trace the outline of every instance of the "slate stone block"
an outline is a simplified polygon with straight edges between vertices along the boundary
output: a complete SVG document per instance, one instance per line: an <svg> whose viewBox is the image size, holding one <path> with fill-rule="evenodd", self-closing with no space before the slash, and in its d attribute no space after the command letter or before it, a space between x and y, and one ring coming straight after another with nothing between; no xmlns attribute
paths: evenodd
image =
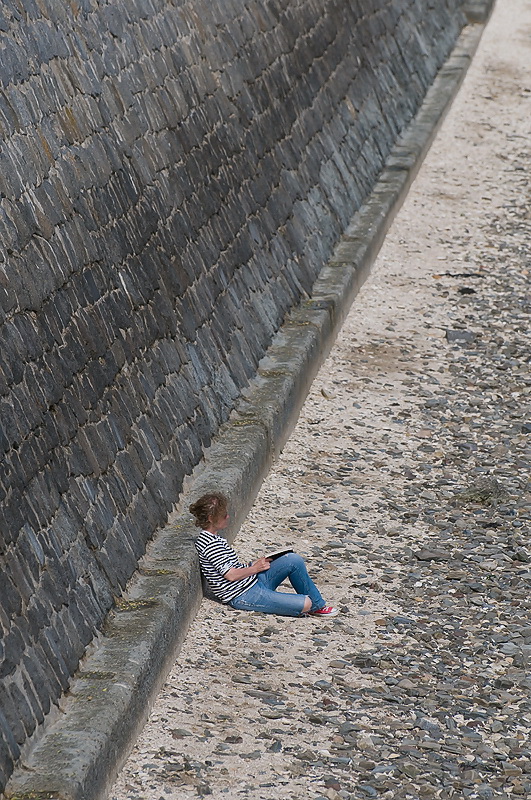
<svg viewBox="0 0 531 800"><path fill-rule="evenodd" d="M40 633L49 627L50 613L50 609L44 606L44 605L35 594L34 597L27 607L26 612L27 628L29 636L35 641L39 639ZM26 657L37 662L44 668L42 660L35 656L26 654Z"/></svg>
<svg viewBox="0 0 531 800"><path fill-rule="evenodd" d="M22 687L21 692L24 696L31 711L32 720L31 725L31 731L33 731L37 725L43 723L45 714L40 704L38 697L33 685L26 675L22 671ZM41 689L44 689L46 696L48 692L47 687L41 683ZM45 701L47 709L49 711L49 699Z"/></svg>
<svg viewBox="0 0 531 800"><path fill-rule="evenodd" d="M0 80L4 86L8 87L12 84L20 83L28 79L29 75L28 61L22 48L18 47L16 42L5 36L3 43L2 54L2 69L0 72Z"/></svg>
<svg viewBox="0 0 531 800"><path fill-rule="evenodd" d="M3 680L0 684L0 708L11 735L11 739L14 743L11 749L20 752L19 746L23 744L27 737L27 732L24 727L22 716L24 714L28 715L29 709L26 702L22 701L20 710L10 691L13 685L12 680Z"/></svg>
<svg viewBox="0 0 531 800"><path fill-rule="evenodd" d="M47 642L49 646L47 649L47 654L57 653L59 657L57 663L64 666L65 674L67 678L63 676L67 689L71 677L77 668L79 658L78 653L82 652L82 645L76 632L71 627L67 616L64 614L54 616L53 625L49 632ZM53 641L53 651L51 644Z"/></svg>
<svg viewBox="0 0 531 800"><path fill-rule="evenodd" d="M26 652L23 662L25 671L27 676L22 677L25 691L32 708L36 720L39 724L44 720L44 716L49 712L51 703L50 698L52 691L52 687L44 670L35 653L31 653L31 658Z"/></svg>
<svg viewBox="0 0 531 800"><path fill-rule="evenodd" d="M20 605L17 604L14 613L21 613L22 606L27 606L28 603L34 592L34 583L24 569L24 563L18 558L13 549L8 549L4 556L3 572L4 572L3 580L10 581L20 599ZM13 609L13 603L10 608Z"/></svg>
<svg viewBox="0 0 531 800"><path fill-rule="evenodd" d="M2 764L8 772L13 765L14 760L18 758L20 754L20 748L16 742L9 724L4 713L0 710L0 764Z"/></svg>
<svg viewBox="0 0 531 800"><path fill-rule="evenodd" d="M118 474L123 480L124 485L141 489L144 483L145 475L147 471L140 468L131 454L126 451L121 451L117 456L115 462L116 470ZM131 498L126 496L126 502ZM119 510L125 511L125 507Z"/></svg>
<svg viewBox="0 0 531 800"><path fill-rule="evenodd" d="M0 506L0 523L3 539L6 545L16 541L18 533L25 521L22 511L23 505L22 496L19 489L15 486L10 486L10 495Z"/></svg>
<svg viewBox="0 0 531 800"><path fill-rule="evenodd" d="M70 631L75 630L80 643L77 649L78 659L82 655L85 645L91 640L93 633L92 626L86 616L80 611L78 594L72 590L69 592L68 605L68 623Z"/></svg>
<svg viewBox="0 0 531 800"><path fill-rule="evenodd" d="M116 595L120 595L130 575L135 568L136 562L133 554L128 548L124 548L123 542L117 538L115 533L107 535L105 547L95 556L97 561L102 565L103 571L106 576L113 591Z"/></svg>
<svg viewBox="0 0 531 800"><path fill-rule="evenodd" d="M70 670L61 653L55 632L50 629L46 629L42 633L35 647L36 658L39 664L43 665L51 682L55 681L56 683L52 690L52 698L58 698L60 691L65 691L68 687L71 674ZM39 654L42 650L42 656Z"/></svg>
<svg viewBox="0 0 531 800"><path fill-rule="evenodd" d="M15 611L11 614L10 619L12 624L12 628L3 639L3 643L4 651L3 660L0 666L0 676L3 680L7 677L14 674L17 669L24 651L24 642L21 633L16 626L17 618L16 614L20 612ZM2 606L3 610L9 614L9 606Z"/></svg>

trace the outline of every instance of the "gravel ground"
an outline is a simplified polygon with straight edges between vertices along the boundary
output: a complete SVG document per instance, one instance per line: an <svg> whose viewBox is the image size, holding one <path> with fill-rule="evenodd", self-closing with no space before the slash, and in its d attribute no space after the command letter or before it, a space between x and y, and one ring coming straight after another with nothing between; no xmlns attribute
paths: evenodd
<svg viewBox="0 0 531 800"><path fill-rule="evenodd" d="M531 573L529 447L531 429L529 356L530 252L531 5L525 0L499 2L459 95L385 243L370 278L359 295L334 348L315 381L295 431L265 482L236 546L246 559L287 543L304 555L324 596L342 609L334 620L292 619L233 611L205 600L143 733L110 794L114 800L173 800L201 796L263 800L290 798L506 798L531 796Z"/></svg>

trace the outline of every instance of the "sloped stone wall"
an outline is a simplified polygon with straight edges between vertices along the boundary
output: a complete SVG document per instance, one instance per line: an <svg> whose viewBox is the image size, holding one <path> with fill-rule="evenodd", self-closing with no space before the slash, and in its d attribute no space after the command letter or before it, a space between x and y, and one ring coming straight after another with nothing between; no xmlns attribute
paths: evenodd
<svg viewBox="0 0 531 800"><path fill-rule="evenodd" d="M416 109L464 23L457 0L145 0L4 0L0 9L0 621L0 787L4 784L23 745L67 685L84 649L132 572L154 530L163 524L186 476L229 412L286 313L310 287L347 222L370 189L396 137Z"/></svg>

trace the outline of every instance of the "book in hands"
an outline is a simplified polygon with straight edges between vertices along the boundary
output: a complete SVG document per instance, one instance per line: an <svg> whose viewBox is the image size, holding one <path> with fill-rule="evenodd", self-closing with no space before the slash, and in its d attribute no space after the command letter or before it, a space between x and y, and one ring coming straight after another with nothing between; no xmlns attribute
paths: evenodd
<svg viewBox="0 0 531 800"><path fill-rule="evenodd" d="M273 561L278 558L286 554L294 552L292 548L286 548L274 551L265 555L264 558L270 561Z"/></svg>

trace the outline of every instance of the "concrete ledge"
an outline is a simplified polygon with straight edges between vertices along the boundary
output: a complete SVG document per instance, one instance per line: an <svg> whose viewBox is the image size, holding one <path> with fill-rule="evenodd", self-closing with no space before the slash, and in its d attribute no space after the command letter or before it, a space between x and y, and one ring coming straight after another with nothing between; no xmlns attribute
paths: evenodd
<svg viewBox="0 0 531 800"><path fill-rule="evenodd" d="M202 597L189 515L182 511L151 542L125 597L118 601L103 630L83 662L61 704L61 712L34 739L8 784L4 795L11 800L96 800L106 795L148 713L150 707L176 655ZM454 50L437 77L414 121L396 145L372 194L355 217L315 284L312 298L294 309L277 335L252 382L228 423L223 426L200 467L196 470L181 502L182 509L204 491L216 489L226 492L236 513L233 535L249 509L272 462L290 433L311 383L372 264L385 235L462 80L482 34L493 2L471 2L473 23L464 30Z"/></svg>

